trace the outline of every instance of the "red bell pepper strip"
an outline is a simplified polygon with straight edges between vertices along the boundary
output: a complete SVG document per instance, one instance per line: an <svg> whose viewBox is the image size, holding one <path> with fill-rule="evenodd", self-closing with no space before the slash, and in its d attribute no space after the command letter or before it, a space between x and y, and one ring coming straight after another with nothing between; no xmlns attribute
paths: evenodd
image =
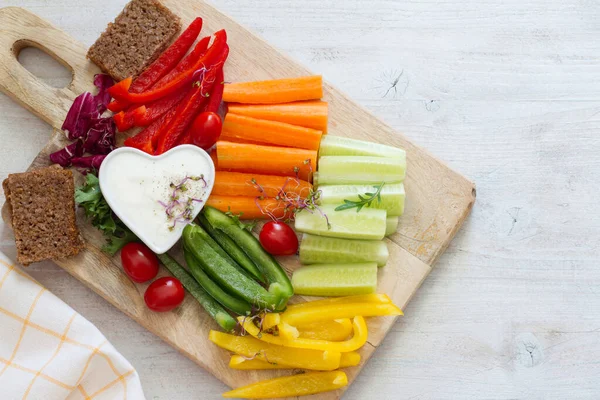
<svg viewBox="0 0 600 400"><path fill-rule="evenodd" d="M117 113L122 111L126 109L126 108L130 105L125 102L120 101L116 100L112 100L107 106L108 110L112 111L113 113Z"/></svg>
<svg viewBox="0 0 600 400"><path fill-rule="evenodd" d="M119 112L125 110L131 103L126 101L121 100L121 101L115 99L108 104L107 108L113 112ZM132 82L132 78L128 77L112 86L112 87L108 89L109 94L114 97L111 92L111 88L114 91L128 91L130 86Z"/></svg>
<svg viewBox="0 0 600 400"><path fill-rule="evenodd" d="M191 129L187 129L187 130L182 137L177 145L188 144L193 144L193 141Z"/></svg>
<svg viewBox="0 0 600 400"><path fill-rule="evenodd" d="M145 108L145 113L136 113L134 116L134 126L147 126L171 109L176 107L183 99L187 95L187 90L179 90L179 91L148 104Z"/></svg>
<svg viewBox="0 0 600 400"><path fill-rule="evenodd" d="M134 136L126 139L124 142L124 147L131 147L136 148L143 151L148 154L152 155L154 154L154 150L152 146L152 138L155 133L155 129L149 129L152 127L147 127L146 129Z"/></svg>
<svg viewBox="0 0 600 400"><path fill-rule="evenodd" d="M109 94L118 101L122 103L127 103L126 99L125 101L124 101L117 99L117 97L118 96L122 97L123 93L128 93L128 91L132 83L132 77L129 77L117 83L108 89ZM116 93L118 95L116 96L115 95Z"/></svg>
<svg viewBox="0 0 600 400"><path fill-rule="evenodd" d="M207 49L210 41L210 35L201 39L196 45L193 50L180 61L175 68L171 69L167 74L162 77L156 82L151 85L150 88L158 88L163 86L172 80L187 69L193 66L198 59L203 56ZM117 100L115 99L108 104L108 109L113 112L117 113L124 110L130 106L130 103L123 100ZM136 84L139 78L132 82L129 90L134 92Z"/></svg>
<svg viewBox="0 0 600 400"><path fill-rule="evenodd" d="M220 68L216 75L216 79L209 96L208 101L204 105L198 115L204 112L212 112L217 113L221 103L223 94L224 86L224 77L223 68ZM192 144L193 142L192 133L191 129L188 129L181 140L179 144Z"/></svg>
<svg viewBox="0 0 600 400"><path fill-rule="evenodd" d="M125 111L121 111L114 115L113 114L113 119L117 128L119 132L123 132L129 129L133 126L133 118L131 118L129 122L127 117Z"/></svg>
<svg viewBox="0 0 600 400"><path fill-rule="evenodd" d="M156 154L161 154L171 149L181 142L184 133L189 127L193 120L206 102L207 98L226 59L229 52L229 48L226 44L220 54L216 64L212 65L208 70L204 72L200 82L199 82L178 107L176 115L164 135L161 136L156 150Z"/></svg>
<svg viewBox="0 0 600 400"><path fill-rule="evenodd" d="M116 88L109 93L117 100L122 100L133 103L147 103L165 96L172 93L188 84L192 82L195 72L205 67L214 65L219 62L221 54L226 45L227 36L224 29L215 33L215 40L204 56L197 60L193 66L182 73L164 86L141 93L132 93L128 91L129 87L125 83L121 84L122 81L110 88Z"/></svg>
<svg viewBox="0 0 600 400"><path fill-rule="evenodd" d="M138 119L142 119L146 112L146 106L143 105L126 111L122 111L114 115L113 119L120 133L128 130L132 128L135 124Z"/></svg>
<svg viewBox="0 0 600 400"><path fill-rule="evenodd" d="M196 18L171 46L137 78L132 83L129 90L134 93L140 93L154 86L167 75L171 74L182 65L187 65L189 68L189 60L191 56L194 61L200 52L205 53L210 37L206 40L202 39L190 54L184 57L185 54L192 45L199 34L202 26L202 18ZM108 109L115 113L125 110L131 103L123 100L114 100L108 105ZM187 59L186 63L182 62Z"/></svg>
<svg viewBox="0 0 600 400"><path fill-rule="evenodd" d="M151 155L154 155L157 141L160 134L168 125L171 120L174 116L176 112L176 108L173 108L157 120L136 135L125 140L124 145L128 147L133 147L141 150Z"/></svg>
<svg viewBox="0 0 600 400"><path fill-rule="evenodd" d="M165 131L161 133L155 152L155 155L159 155L169 150L174 147L180 142L180 138L184 132L189 126L193 120L193 119L206 100L206 94L202 91L207 89L205 85L203 89L201 84L200 87L196 88L189 92L185 99L180 104L176 109L175 116Z"/></svg>
<svg viewBox="0 0 600 400"><path fill-rule="evenodd" d="M200 40L196 45L192 51L188 54L178 63L176 67L151 86L152 89L164 86L164 85L172 80L187 69L193 66L198 59L203 56L207 49L210 41L210 35ZM117 113L126 109L130 106L130 103L122 100L114 100L109 103L108 108L111 112Z"/></svg>
<svg viewBox="0 0 600 400"><path fill-rule="evenodd" d="M200 40L196 45L192 51L188 54L178 63L176 67L151 86L151 88L156 88L164 86L167 83L193 65L206 52L210 39L210 35ZM149 114L147 119L143 118L135 121L135 126L146 126L162 115L167 110L163 110L157 114L155 114L150 110L153 108L151 103L148 108ZM114 100L108 105L108 109L116 113L125 110L130 104L124 101ZM133 86L137 80L135 80L129 90L133 92ZM161 99L156 101L159 102L163 100ZM183 92L182 96L186 94ZM178 99L181 100L183 96Z"/></svg>
<svg viewBox="0 0 600 400"><path fill-rule="evenodd" d="M177 76L194 65L197 60L205 54L211 37L210 36L206 36L199 41L191 52L182 59L177 66L163 77L151 87L153 89L161 87L171 81Z"/></svg>
<svg viewBox="0 0 600 400"><path fill-rule="evenodd" d="M223 68L221 68L217 73L215 82L212 88L209 99L202 110L202 112L212 112L217 113L221 104L223 95L224 87L224 77Z"/></svg>
<svg viewBox="0 0 600 400"><path fill-rule="evenodd" d="M200 33L203 23L202 18L197 17L173 43L148 67L137 77L130 88L131 93L140 93L150 88L155 83L173 69L185 55L192 45Z"/></svg>

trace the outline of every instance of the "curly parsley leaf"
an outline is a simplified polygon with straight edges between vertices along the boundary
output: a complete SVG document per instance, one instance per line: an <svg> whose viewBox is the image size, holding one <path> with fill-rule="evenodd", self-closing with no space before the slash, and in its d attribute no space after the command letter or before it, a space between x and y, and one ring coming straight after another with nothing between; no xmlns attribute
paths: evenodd
<svg viewBox="0 0 600 400"><path fill-rule="evenodd" d="M138 237L128 229L121 232L114 234L107 238L107 243L102 247L102 251L108 254L113 255L127 244L131 242L138 241Z"/></svg>
<svg viewBox="0 0 600 400"><path fill-rule="evenodd" d="M86 217L90 220L91 224L102 232L107 239L107 244L101 249L112 256L127 243L138 240L136 236L115 216L102 195L99 184L98 177L92 173L86 174L86 181L84 185L76 189L75 194L75 202L84 209Z"/></svg>

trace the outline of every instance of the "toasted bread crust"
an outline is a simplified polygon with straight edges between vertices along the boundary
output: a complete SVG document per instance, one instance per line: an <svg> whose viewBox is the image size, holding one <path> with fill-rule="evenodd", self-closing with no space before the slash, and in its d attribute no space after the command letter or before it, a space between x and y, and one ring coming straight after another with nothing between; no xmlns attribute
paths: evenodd
<svg viewBox="0 0 600 400"><path fill-rule="evenodd" d="M131 76L135 78L159 56L170 44L181 29L180 18L156 0L132 0L116 18L113 23L109 23L107 28L96 42L88 50L87 57L95 63L105 72L117 80L121 80Z"/></svg>
<svg viewBox="0 0 600 400"><path fill-rule="evenodd" d="M11 211L13 228L17 250L17 261L26 266L32 263L48 259L56 259L76 255L83 247L83 242L76 224L73 175L71 171L53 167L47 167L23 173L10 174L3 184L5 195Z"/></svg>

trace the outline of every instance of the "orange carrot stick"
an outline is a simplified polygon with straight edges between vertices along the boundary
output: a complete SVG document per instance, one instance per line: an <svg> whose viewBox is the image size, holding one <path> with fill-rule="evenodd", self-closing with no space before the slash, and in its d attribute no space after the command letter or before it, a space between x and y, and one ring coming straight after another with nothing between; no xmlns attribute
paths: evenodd
<svg viewBox="0 0 600 400"><path fill-rule="evenodd" d="M256 197L232 196L223 196L211 194L206 203L206 205L216 208L223 212L230 212L236 215L240 215L240 219L265 219L274 218L278 219L291 216L292 210L286 207L286 203L282 201L273 199L265 199L261 200Z"/></svg>
<svg viewBox="0 0 600 400"><path fill-rule="evenodd" d="M223 141L217 141L217 155L219 168L225 170L231 170L239 172L246 172L259 173L269 175L274 175L294 177L311 182L312 178L312 174L316 169L317 151L301 149L238 143Z"/></svg>
<svg viewBox="0 0 600 400"><path fill-rule="evenodd" d="M299 179L288 177L245 173L222 171L217 171L213 188L212 195L229 196L244 196L255 197L259 196L272 198L283 195L285 193L293 197L305 199L309 196L312 185L305 181Z"/></svg>
<svg viewBox="0 0 600 400"><path fill-rule="evenodd" d="M267 144L264 143L254 142L253 141L236 138L231 137L225 138L220 137L221 140L223 140L234 143L247 144L259 145L263 146ZM271 146L278 147L287 147L285 146L277 146L273 145Z"/></svg>
<svg viewBox="0 0 600 400"><path fill-rule="evenodd" d="M322 76L305 76L307 77L290 78L274 80L234 83L225 85L223 97L223 101L251 104L268 104L285 103L306 100L313 100L323 98L322 81Z"/></svg>
<svg viewBox="0 0 600 400"><path fill-rule="evenodd" d="M228 105L228 112L234 114L243 115L254 118L282 122L294 125L302 126L322 131L323 133L327 133L328 113L328 103L320 100L315 100L311 101L302 101L290 103L274 104L265 105L259 104L244 104L232 103Z"/></svg>
<svg viewBox="0 0 600 400"><path fill-rule="evenodd" d="M221 136L222 140L236 139L239 140L247 140L251 142L264 144L308 149L309 150L319 150L322 132L317 130L275 121L262 120L236 114L228 113L224 121Z"/></svg>

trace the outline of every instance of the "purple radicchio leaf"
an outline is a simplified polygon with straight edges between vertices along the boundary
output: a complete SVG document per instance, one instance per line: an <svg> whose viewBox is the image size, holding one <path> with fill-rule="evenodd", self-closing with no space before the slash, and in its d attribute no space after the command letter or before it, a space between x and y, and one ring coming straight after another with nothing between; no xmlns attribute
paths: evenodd
<svg viewBox="0 0 600 400"><path fill-rule="evenodd" d="M87 134L85 139L83 142L84 153L93 153L94 147L95 149L96 144L103 134L103 131L98 129L92 128L87 132Z"/></svg>
<svg viewBox="0 0 600 400"><path fill-rule="evenodd" d="M84 152L83 148L83 144L81 140L76 140L76 141L68 145L62 149L56 152L52 153L49 157L52 162L60 165L64 167L71 165L72 160L74 157L78 157L82 156Z"/></svg>
<svg viewBox="0 0 600 400"><path fill-rule="evenodd" d="M93 95L87 91L82 94L77 96L68 112L61 129L66 132L68 138L72 140L85 136L92 123L92 118L99 118L100 114L97 109Z"/></svg>
<svg viewBox="0 0 600 400"><path fill-rule="evenodd" d="M94 84L98 89L98 94L94 96L90 92L85 92L76 97L68 112L62 127L68 138L75 141L64 148L50 155L51 161L65 167L71 165L87 168L98 168L104 157L82 157L86 152L95 155L105 155L111 152L116 146L115 136L116 128L112 118L102 118L101 114L106 110L111 97L107 90L115 83L109 75L99 74L94 77Z"/></svg>
<svg viewBox="0 0 600 400"><path fill-rule="evenodd" d="M104 132L105 131L116 133L116 127L115 125L112 117L106 117L102 118L93 118L91 121L91 128L94 129L99 130Z"/></svg>
<svg viewBox="0 0 600 400"><path fill-rule="evenodd" d="M106 156L107 155L93 155L95 156L76 157L71 160L73 166L81 168L85 168L89 170L99 170L102 163Z"/></svg>
<svg viewBox="0 0 600 400"><path fill-rule="evenodd" d="M107 106L111 99L111 97L107 90L114 85L114 81L109 75L105 74L97 74L94 78L94 84L98 89L98 94L93 97L95 101L97 106L97 110L101 115L107 108Z"/></svg>
<svg viewBox="0 0 600 400"><path fill-rule="evenodd" d="M116 148L116 128L114 122L111 117L106 119L110 122L104 128L101 135L96 141L93 150L89 153L96 154L107 154Z"/></svg>
<svg viewBox="0 0 600 400"><path fill-rule="evenodd" d="M112 118L102 118L100 119L94 120L94 125L88 132L85 140L84 141L84 151L88 153L98 155L110 153L116 146L115 133L116 135L116 128Z"/></svg>

